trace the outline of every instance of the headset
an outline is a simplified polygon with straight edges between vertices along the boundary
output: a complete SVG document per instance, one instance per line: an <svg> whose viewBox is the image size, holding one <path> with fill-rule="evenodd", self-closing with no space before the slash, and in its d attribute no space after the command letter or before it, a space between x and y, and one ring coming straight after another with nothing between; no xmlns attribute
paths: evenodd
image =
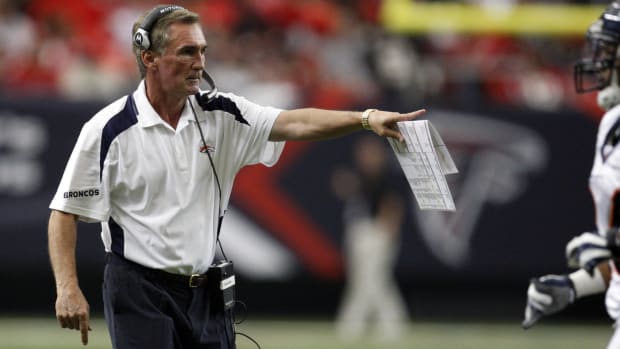
<svg viewBox="0 0 620 349"><path fill-rule="evenodd" d="M167 14L175 11L184 9L183 7L176 5L161 5L156 7L148 13L140 26L136 32L134 36L133 41L134 45L144 50L148 50L151 46L150 37L150 33L155 24L159 19Z"/></svg>
<svg viewBox="0 0 620 349"><path fill-rule="evenodd" d="M150 33L159 19L168 14L177 10L185 10L184 7L176 5L159 5L149 12L145 17L142 23L134 35L133 40L133 44L137 47L143 50L148 50L151 46ZM208 84L209 89L205 91L202 91L196 95L199 104L204 106L214 100L218 92L217 88L211 76L203 69L202 74L202 79Z"/></svg>

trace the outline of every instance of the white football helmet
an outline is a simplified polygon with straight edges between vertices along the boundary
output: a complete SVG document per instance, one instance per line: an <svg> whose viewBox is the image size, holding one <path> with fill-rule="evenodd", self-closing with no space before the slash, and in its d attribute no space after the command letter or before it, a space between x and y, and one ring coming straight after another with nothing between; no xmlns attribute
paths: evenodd
<svg viewBox="0 0 620 349"><path fill-rule="evenodd" d="M619 62L620 24L620 2L614 1L608 7L598 20L589 27L586 33L586 39L588 42L588 50L582 59L574 66L574 76L576 91L582 93L594 91L598 91L597 101L600 107L607 110L620 103L620 89L618 75Z"/></svg>

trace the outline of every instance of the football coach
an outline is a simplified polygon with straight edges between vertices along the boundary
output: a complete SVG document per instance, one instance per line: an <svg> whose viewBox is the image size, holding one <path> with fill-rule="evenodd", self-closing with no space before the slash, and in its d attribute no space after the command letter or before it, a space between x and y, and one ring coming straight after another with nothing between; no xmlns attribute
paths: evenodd
<svg viewBox="0 0 620 349"><path fill-rule="evenodd" d="M76 264L77 221L100 223L102 240L107 255L103 287L104 312L113 347L119 349L236 348L231 306L226 300L222 303L223 282L214 262L220 225L229 200L236 174L243 166L260 163L270 167L276 163L287 140L323 140L366 129L380 136L402 139L395 123L419 117L425 110L402 114L371 109L361 112L312 109L283 110L259 105L235 94L219 92L205 70L206 41L198 15L179 6L159 5L142 15L132 27L133 50L142 78L134 92L118 99L102 109L83 125L52 202L48 229L49 251L56 287L55 311L60 327L80 331L83 345L88 344L89 322L89 305L79 285ZM201 91L200 84L204 78L211 90ZM225 274L228 280L234 282L233 275Z"/></svg>

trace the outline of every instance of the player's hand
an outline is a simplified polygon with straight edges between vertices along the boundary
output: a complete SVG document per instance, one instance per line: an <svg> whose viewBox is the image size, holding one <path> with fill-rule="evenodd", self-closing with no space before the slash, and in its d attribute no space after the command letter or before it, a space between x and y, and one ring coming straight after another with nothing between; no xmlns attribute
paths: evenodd
<svg viewBox="0 0 620 349"><path fill-rule="evenodd" d="M88 333L91 329L89 325L89 305L79 288L72 290L67 290L59 293L55 302L56 315L59 325L63 328L78 330L81 332L81 340L84 346L88 344Z"/></svg>
<svg viewBox="0 0 620 349"><path fill-rule="evenodd" d="M612 257L612 254L607 244L607 239L595 232L585 232L580 235L570 240L566 246L566 256L569 267L576 268L582 268L592 275L595 267L602 262Z"/></svg>
<svg viewBox="0 0 620 349"><path fill-rule="evenodd" d="M404 114L393 112L379 111L381 110L374 111L369 115L368 122L371 129L377 134L381 136L393 138L403 143L404 139L397 127L397 122L412 120L424 114L427 110L421 109L416 111Z"/></svg>
<svg viewBox="0 0 620 349"><path fill-rule="evenodd" d="M567 275L546 275L541 277L531 279L527 292L527 302L525 310L525 317L521 325L525 330L531 327L542 317L556 313L565 308L575 300L575 293L573 284Z"/></svg>

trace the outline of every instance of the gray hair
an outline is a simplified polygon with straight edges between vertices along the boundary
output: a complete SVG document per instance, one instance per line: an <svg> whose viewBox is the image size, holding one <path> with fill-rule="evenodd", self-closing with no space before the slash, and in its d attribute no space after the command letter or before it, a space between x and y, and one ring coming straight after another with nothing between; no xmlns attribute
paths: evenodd
<svg viewBox="0 0 620 349"><path fill-rule="evenodd" d="M177 23L192 24L199 23L200 19L199 15L183 8L180 8L164 15L154 23L149 34L150 43L151 43L149 50L161 55L165 50L169 42L168 34L168 30L172 23ZM141 54L144 50L134 44L132 49L142 78L144 78L146 74L146 67L142 61ZM132 39L146 18L146 16L153 10L151 9L139 17L137 21L133 24L132 31Z"/></svg>

